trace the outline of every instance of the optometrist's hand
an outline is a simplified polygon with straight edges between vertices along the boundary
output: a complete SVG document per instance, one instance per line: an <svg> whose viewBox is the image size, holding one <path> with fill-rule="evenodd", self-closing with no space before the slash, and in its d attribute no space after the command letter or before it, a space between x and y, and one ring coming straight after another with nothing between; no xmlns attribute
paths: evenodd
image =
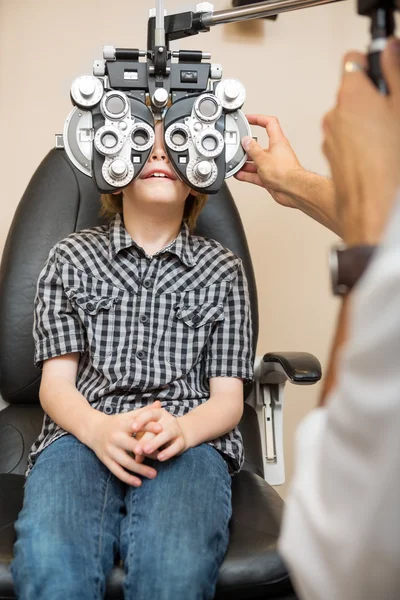
<svg viewBox="0 0 400 600"><path fill-rule="evenodd" d="M296 201L293 195L297 192L299 179L305 171L299 161L288 140L285 136L278 120L275 116L269 116L257 114L246 115L250 124L265 128L269 139L269 147L264 149L254 140L250 137L243 138L242 143L243 147L247 153L249 159L242 168L235 176L238 180L254 184L265 188L280 205L288 207L296 207Z"/></svg>
<svg viewBox="0 0 400 600"><path fill-rule="evenodd" d="M146 433L140 441L143 448L143 453L147 456L163 461L167 460L184 452L188 447L186 437L179 418L175 417L163 408L148 407L135 418L131 426L134 433L142 431L152 423L157 423L162 426L162 431L155 435L150 440Z"/></svg>
<svg viewBox="0 0 400 600"><path fill-rule="evenodd" d="M149 410L160 410L161 405L158 400L148 407L144 407L136 410L114 415L108 415L96 410L89 435L86 442L96 455L118 479L130 485L137 487L141 486L141 480L138 475L152 479L158 474L155 469L136 460L133 456L141 456L143 452L141 441L132 436L132 423L143 413ZM145 423L138 431L148 432L153 435L158 435L163 427L157 421L153 420Z"/></svg>
<svg viewBox="0 0 400 600"><path fill-rule="evenodd" d="M256 185L265 188L276 202L284 207L295 208L300 210L312 218L340 235L339 227L336 221L336 214L333 183L330 179L318 175L303 168L282 129L278 120L275 116L255 115L246 115L250 124L265 128L269 141L269 147L264 149L254 140L250 137L243 138L242 144L248 155L248 160L243 167L235 176L238 180Z"/></svg>
<svg viewBox="0 0 400 600"><path fill-rule="evenodd" d="M393 39L382 54L382 69L390 91L388 96L381 95L363 70L366 64L365 55L353 52L347 54L344 61L345 69L335 108L326 115L323 122L325 137L323 148L330 164L336 192L337 213L343 239L348 245L379 244L400 184L400 42Z"/></svg>

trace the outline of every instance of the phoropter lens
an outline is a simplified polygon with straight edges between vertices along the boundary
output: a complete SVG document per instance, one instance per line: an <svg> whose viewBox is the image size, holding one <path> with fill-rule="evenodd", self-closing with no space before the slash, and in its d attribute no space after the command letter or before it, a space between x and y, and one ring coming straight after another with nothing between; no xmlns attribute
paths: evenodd
<svg viewBox="0 0 400 600"><path fill-rule="evenodd" d="M214 151L217 147L218 143L215 137L213 136L205 136L202 140L202 145L205 150L210 151Z"/></svg>
<svg viewBox="0 0 400 600"><path fill-rule="evenodd" d="M105 156L113 156L117 154L122 148L124 143L124 138L122 134L114 127L107 125L102 127L96 132L94 140L94 146L99 152Z"/></svg>
<svg viewBox="0 0 400 600"><path fill-rule="evenodd" d="M125 108L125 103L121 97L117 96L111 96L106 102L106 107L110 114L117 115L123 112Z"/></svg>
<svg viewBox="0 0 400 600"><path fill-rule="evenodd" d="M200 113L206 117L210 118L214 116L217 112L218 108L218 105L210 99L206 99L202 101L201 101L199 105L199 109Z"/></svg>
<svg viewBox="0 0 400 600"><path fill-rule="evenodd" d="M187 150L189 146L190 142L191 136L189 128L186 124L179 122L173 124L166 128L164 135L165 143L167 147L176 152L181 153Z"/></svg>
<svg viewBox="0 0 400 600"><path fill-rule="evenodd" d="M220 100L215 96L211 93L207 93L198 97L193 106L195 115L200 122L200 125L205 122L208 123L214 122L218 120L222 112L222 106ZM198 131L202 128L199 128L194 130Z"/></svg>
<svg viewBox="0 0 400 600"><path fill-rule="evenodd" d="M133 126L130 135L130 143L133 149L138 152L144 152L148 150L153 146L155 137L154 136L154 129L148 124L144 122L136 122Z"/></svg>
<svg viewBox="0 0 400 600"><path fill-rule="evenodd" d="M195 143L195 147L198 153L203 157L208 159L215 158L220 155L224 148L224 141L222 136L219 131L214 129L210 130L205 128L200 134L196 136Z"/></svg>
<svg viewBox="0 0 400 600"><path fill-rule="evenodd" d="M185 131L177 129L172 135L171 138L172 143L176 146L183 146L187 141L187 135Z"/></svg>
<svg viewBox="0 0 400 600"><path fill-rule="evenodd" d="M133 132L132 137L132 141L138 146L142 146L146 145L149 141L149 136L148 132L143 129L137 129Z"/></svg>
<svg viewBox="0 0 400 600"><path fill-rule="evenodd" d="M110 133L105 133L101 138L101 143L107 148L111 148L115 147L118 141L117 137Z"/></svg>

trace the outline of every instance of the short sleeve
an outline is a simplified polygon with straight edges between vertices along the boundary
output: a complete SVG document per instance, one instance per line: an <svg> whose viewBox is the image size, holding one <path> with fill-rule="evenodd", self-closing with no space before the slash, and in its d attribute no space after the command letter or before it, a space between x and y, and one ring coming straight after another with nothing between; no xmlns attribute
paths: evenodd
<svg viewBox="0 0 400 600"><path fill-rule="evenodd" d="M253 374L252 324L250 302L247 282L242 263L239 259L236 277L232 282L230 290L227 295L224 306L223 319L217 321L207 346L206 365L205 369L207 378L223 376L241 378L247 382L252 381Z"/></svg>
<svg viewBox="0 0 400 600"><path fill-rule="evenodd" d="M34 306L34 321L33 334L35 345L35 366L40 369L44 360L73 352L85 352L85 337L83 325L66 295L60 274L56 246L50 253L49 257L39 276Z"/></svg>

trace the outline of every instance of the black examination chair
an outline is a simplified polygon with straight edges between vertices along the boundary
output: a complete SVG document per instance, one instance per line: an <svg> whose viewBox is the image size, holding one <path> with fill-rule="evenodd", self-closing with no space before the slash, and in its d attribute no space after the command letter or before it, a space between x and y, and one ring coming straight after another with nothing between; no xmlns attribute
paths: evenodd
<svg viewBox="0 0 400 600"><path fill-rule="evenodd" d="M52 246L72 232L103 223L99 213L99 194L91 180L73 167L62 150L51 150L37 169L17 209L9 233L3 255L0 274L0 387L4 409L0 411L0 599L15 599L14 590L9 568L15 536L14 523L22 504L24 476L29 449L39 432L43 416L38 397L40 374L33 365L34 348L32 335L34 295L38 276ZM295 596L287 570L277 552L277 544L284 501L264 479L263 447L257 410L247 401L240 427L244 439L246 458L244 470L233 479L233 512L229 549L221 568L216 599L246 600L255 598L295 600ZM197 233L217 240L241 257L244 262L250 289L255 344L258 332L258 316L256 288L251 260L241 220L228 188L225 184L217 196L211 196L198 222ZM314 357L304 354L268 354L260 359L263 386L281 386L287 378L296 383L314 383L320 379L320 365ZM123 569L116 563L108 584L106 599L122 598Z"/></svg>

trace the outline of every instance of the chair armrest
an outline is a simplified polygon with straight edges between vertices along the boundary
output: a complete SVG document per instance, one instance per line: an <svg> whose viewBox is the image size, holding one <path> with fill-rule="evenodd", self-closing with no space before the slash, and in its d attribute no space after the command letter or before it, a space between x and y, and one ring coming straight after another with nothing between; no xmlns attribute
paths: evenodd
<svg viewBox="0 0 400 600"><path fill-rule="evenodd" d="M305 352L271 352L264 355L260 365L260 384L278 384L285 383L288 379L291 383L303 385L311 385L317 383L321 378L322 374L321 365L317 358L313 355Z"/></svg>
<svg viewBox="0 0 400 600"><path fill-rule="evenodd" d="M253 391L246 401L255 409L259 423L263 460L264 479L272 485L282 485L285 480L285 475L283 445L283 414L285 385L288 380L293 383L303 385L310 385L318 382L321 378L321 366L317 358L309 353L291 352L272 352L256 358L254 373L254 380Z"/></svg>

